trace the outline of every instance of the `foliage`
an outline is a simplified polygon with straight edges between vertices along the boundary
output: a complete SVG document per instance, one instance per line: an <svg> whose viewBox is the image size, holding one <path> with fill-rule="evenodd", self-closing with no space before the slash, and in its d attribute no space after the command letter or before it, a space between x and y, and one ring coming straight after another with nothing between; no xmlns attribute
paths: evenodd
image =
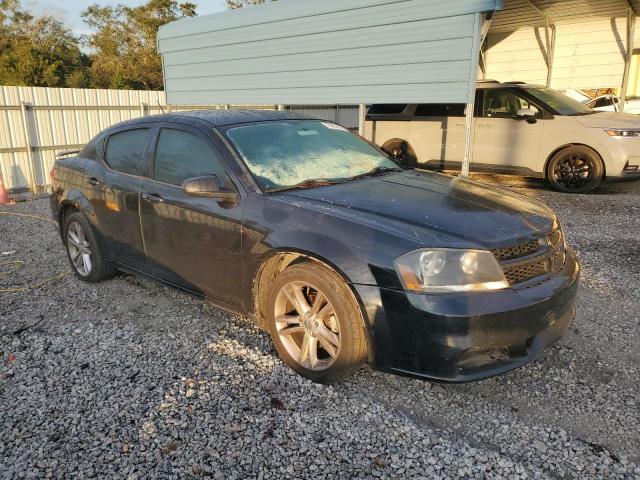
<svg viewBox="0 0 640 480"><path fill-rule="evenodd" d="M247 6L251 6L260 4L265 3L265 0L226 0L226 1L228 8L233 9L241 8ZM277 1L275 0L270 0L273 1Z"/></svg>
<svg viewBox="0 0 640 480"><path fill-rule="evenodd" d="M88 46L92 49L91 62L92 85L97 88L115 88L160 90L163 86L161 61L156 49L157 33L159 27L167 23L181 18L195 16L196 5L189 3L179 3L175 0L150 0L145 4L134 8L123 5L101 7L97 5L91 6L82 13L83 20L94 31L88 38Z"/></svg>
<svg viewBox="0 0 640 480"><path fill-rule="evenodd" d="M78 84L80 77L85 77L89 59L80 50L78 40L62 22L50 16L36 18L21 8L18 0L0 0L0 84L56 87L69 85L68 80Z"/></svg>
<svg viewBox="0 0 640 480"><path fill-rule="evenodd" d="M164 24L181 18L195 16L196 5L188 2L180 3L176 0L148 0L146 4L136 7L122 5L102 7L94 4L81 14L84 20L93 32L83 39L78 38L60 21L50 16L35 17L21 8L20 0L0 0L0 84L57 87L140 89L160 90L163 86L161 61L156 49L157 29ZM87 53L83 53L82 47L86 47Z"/></svg>

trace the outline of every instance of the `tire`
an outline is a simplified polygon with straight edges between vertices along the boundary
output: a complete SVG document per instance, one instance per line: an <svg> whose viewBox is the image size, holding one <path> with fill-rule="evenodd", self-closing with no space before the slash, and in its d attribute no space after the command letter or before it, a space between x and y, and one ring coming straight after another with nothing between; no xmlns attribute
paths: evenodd
<svg viewBox="0 0 640 480"><path fill-rule="evenodd" d="M117 272L116 267L111 263L105 260L100 250L94 233L90 224L84 215L79 212L74 212L66 217L63 232L63 240L69 261L76 277L83 281L90 283L96 283L113 277Z"/></svg>
<svg viewBox="0 0 640 480"><path fill-rule="evenodd" d="M395 139L387 142L380 148L397 163L401 166L408 169L416 168L418 164L415 152L409 143L403 140Z"/></svg>
<svg viewBox="0 0 640 480"><path fill-rule="evenodd" d="M267 319L269 332L279 355L287 365L299 374L315 382L328 384L336 382L348 376L360 368L366 361L368 354L368 344L360 308L348 286L337 274L320 265L312 263L301 263L287 268L279 274L271 285L267 302ZM297 310L306 310L307 314L300 315Z"/></svg>
<svg viewBox="0 0 640 480"><path fill-rule="evenodd" d="M604 177L604 165L599 155L589 147L576 145L568 147L563 149L557 153L550 159L547 169L547 178L554 189L560 192L585 194L590 192L599 186Z"/></svg>

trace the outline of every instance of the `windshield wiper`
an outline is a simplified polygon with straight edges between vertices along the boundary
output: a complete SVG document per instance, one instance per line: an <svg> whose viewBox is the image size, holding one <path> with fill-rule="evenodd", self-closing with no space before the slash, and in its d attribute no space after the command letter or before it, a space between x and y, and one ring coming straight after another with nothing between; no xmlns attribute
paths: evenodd
<svg viewBox="0 0 640 480"><path fill-rule="evenodd" d="M308 179L306 180L294 185L282 187L268 189L267 192L271 193L291 190L304 189L308 189L320 187L333 185L337 184L342 183L342 181L323 179Z"/></svg>
<svg viewBox="0 0 640 480"><path fill-rule="evenodd" d="M400 168L394 167L376 167L368 172L358 175L352 177L348 180L354 180L363 178L376 176L387 173L394 172L399 172L404 171Z"/></svg>

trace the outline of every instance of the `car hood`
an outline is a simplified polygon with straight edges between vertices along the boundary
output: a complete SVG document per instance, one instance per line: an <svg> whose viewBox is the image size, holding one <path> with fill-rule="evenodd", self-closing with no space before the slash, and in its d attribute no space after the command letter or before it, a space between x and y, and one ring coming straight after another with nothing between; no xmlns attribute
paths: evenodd
<svg viewBox="0 0 640 480"><path fill-rule="evenodd" d="M611 112L599 112L594 114L575 117L577 121L585 127L610 129L623 128L640 128L640 118L638 115L625 113Z"/></svg>
<svg viewBox="0 0 640 480"><path fill-rule="evenodd" d="M416 171L408 171L378 176L326 187L279 193L280 198L299 207L314 208L324 214L339 216L377 228L382 228L429 246L470 246L493 248L517 243L546 235L551 230L555 215L549 208L534 200L502 189L483 185L479 183L436 173Z"/></svg>

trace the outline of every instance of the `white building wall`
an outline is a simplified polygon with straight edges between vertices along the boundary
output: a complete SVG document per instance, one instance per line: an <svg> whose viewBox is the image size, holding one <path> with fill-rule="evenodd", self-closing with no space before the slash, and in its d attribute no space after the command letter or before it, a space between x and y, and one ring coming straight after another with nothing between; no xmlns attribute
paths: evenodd
<svg viewBox="0 0 640 480"><path fill-rule="evenodd" d="M624 69L626 45L627 29L625 18L609 19L586 23L558 25L555 55L552 82L552 87L561 89L566 88L617 88L621 86Z"/></svg>
<svg viewBox="0 0 640 480"><path fill-rule="evenodd" d="M543 28L528 28L510 32L491 33L487 39L485 59L487 65L486 78L494 79L500 81L523 81L538 84L546 84L547 74L547 66L542 46L545 45L545 36Z"/></svg>
<svg viewBox="0 0 640 480"><path fill-rule="evenodd" d="M617 88L621 86L624 67L624 56L626 41L626 18L618 18L579 23L559 23L556 27L556 43L552 82L552 87L560 89L569 88ZM545 59L545 31L543 27L529 27L510 32L490 33L487 40L486 58L487 68L486 77L501 81L516 80L545 85L547 77L547 67Z"/></svg>

